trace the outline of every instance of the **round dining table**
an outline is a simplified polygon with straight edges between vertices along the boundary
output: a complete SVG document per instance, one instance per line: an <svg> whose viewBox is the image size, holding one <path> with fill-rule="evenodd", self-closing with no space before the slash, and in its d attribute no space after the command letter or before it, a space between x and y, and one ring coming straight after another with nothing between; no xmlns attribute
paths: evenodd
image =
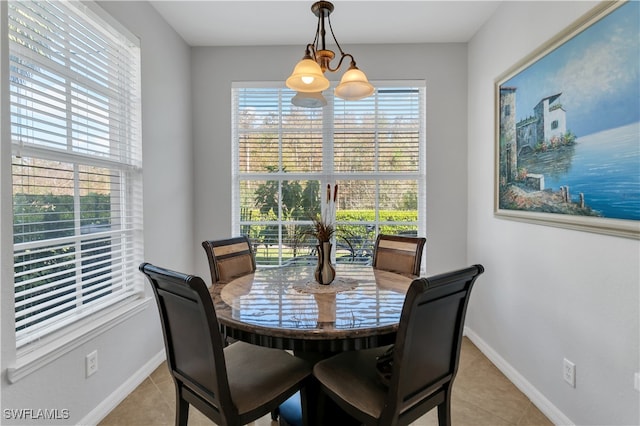
<svg viewBox="0 0 640 426"><path fill-rule="evenodd" d="M314 277L315 266L290 266L258 269L254 273L236 278L228 282L215 283L210 289L217 317L223 336L263 346L294 351L295 355L313 363L339 352L364 349L388 345L394 343L402 309L407 291L415 276L398 274L358 264L337 264L335 281L327 285L318 284ZM306 425L356 425L356 421L327 399L320 399L320 385L312 381L306 385ZM292 398L280 407L294 413L293 417L302 416L301 405Z"/></svg>
<svg viewBox="0 0 640 426"><path fill-rule="evenodd" d="M296 266L258 269L254 273L212 285L210 289L222 334L227 337L267 347L292 350L297 354L304 353L325 354L376 347L391 344L395 341L395 337L407 289L415 277L376 269L370 266L354 264L337 264L335 281L327 285L318 284L314 278L315 266Z"/></svg>

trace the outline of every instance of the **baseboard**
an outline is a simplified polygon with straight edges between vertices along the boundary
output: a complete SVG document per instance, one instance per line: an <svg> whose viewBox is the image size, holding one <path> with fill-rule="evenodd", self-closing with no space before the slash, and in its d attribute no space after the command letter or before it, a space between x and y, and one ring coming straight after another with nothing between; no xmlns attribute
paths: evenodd
<svg viewBox="0 0 640 426"><path fill-rule="evenodd" d="M78 424L83 425L96 425L101 421L116 407L134 390L166 359L165 350L163 349L154 356L133 375L82 419Z"/></svg>
<svg viewBox="0 0 640 426"><path fill-rule="evenodd" d="M464 335L468 337L474 344L513 384L530 399L535 406L552 422L556 425L563 425L572 426L575 424L540 392L523 376L503 358L489 345L472 330L468 327L464 327Z"/></svg>
<svg viewBox="0 0 640 426"><path fill-rule="evenodd" d="M468 327L464 327L464 333L485 356L521 391L525 394L540 411L552 422L556 425L574 426L573 422L567 417L503 358L489 345L472 330ZM132 376L78 423L84 425L96 425L103 419L135 389L166 359L164 349L146 363L136 374Z"/></svg>

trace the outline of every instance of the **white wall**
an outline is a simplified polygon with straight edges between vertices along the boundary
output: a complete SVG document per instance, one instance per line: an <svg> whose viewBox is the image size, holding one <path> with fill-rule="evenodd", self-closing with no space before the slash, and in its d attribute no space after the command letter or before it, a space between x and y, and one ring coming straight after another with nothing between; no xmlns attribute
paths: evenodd
<svg viewBox="0 0 640 426"><path fill-rule="evenodd" d="M467 53L465 44L342 46L355 56L359 67L366 72L370 80L422 79L426 81L427 111L427 271L436 272L465 265L466 258L466 187L467 183L466 128ZM204 239L230 237L233 233L231 225L231 82L236 81L273 81L284 86L284 81L304 53L302 45L278 47L223 47L193 48L192 60L194 128L195 204L195 229L196 269L204 278L209 276L206 258L200 244ZM342 73L328 76L337 80Z"/></svg>
<svg viewBox="0 0 640 426"><path fill-rule="evenodd" d="M636 425L640 423L640 393L634 390L633 373L640 371L639 336L640 247L637 240L614 237L498 219L493 216L494 142L494 79L597 4L583 2L505 2L468 45L469 56L468 129L469 182L468 261L484 263L486 270L474 290L467 319L470 334L494 358L546 413L556 423L604 425ZM571 388L562 379L562 361L565 356L577 365L576 388Z"/></svg>
<svg viewBox="0 0 640 426"><path fill-rule="evenodd" d="M102 2L102 6L141 39L142 59L142 101L144 173L144 217L145 259L168 267L189 271L193 266L191 246L193 241L192 222L193 198L190 80L189 48L146 2ZM67 420L55 420L55 424L96 423L147 375L160 362L164 349L156 305L153 299L147 309L52 362L14 384L8 384L4 373L2 380L2 408L29 408L68 409L71 417ZM84 368L84 356L94 349L98 350L99 370L95 375L85 379ZM9 310L2 310L2 322L3 344L9 340L3 337L12 334L10 317L14 314ZM6 371L13 350L3 346L2 371ZM4 417L0 422L10 424ZM30 423L44 424L42 420ZM29 424L26 420L18 424Z"/></svg>

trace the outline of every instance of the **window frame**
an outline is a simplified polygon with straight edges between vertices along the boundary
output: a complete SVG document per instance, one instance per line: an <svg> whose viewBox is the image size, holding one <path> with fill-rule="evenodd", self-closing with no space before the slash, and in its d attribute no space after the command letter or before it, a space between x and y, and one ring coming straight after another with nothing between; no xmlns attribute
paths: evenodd
<svg viewBox="0 0 640 426"><path fill-rule="evenodd" d="M268 224L261 221L241 221L240 182L248 175L251 180L280 181L319 180L321 189L328 185L332 186L341 180L352 178L362 180L366 179L379 181L404 179L416 181L418 185L417 192L417 221L408 224L416 226L418 235L426 235L426 84L424 80L399 80L397 81L380 81L372 82L377 89L410 88L420 90L419 119L420 123L419 138L419 163L417 172L391 172L387 171L347 173L334 170L333 118L335 114L332 91L336 83L323 93L328 101L328 105L322 108L324 114L329 113L332 118L328 124L323 119L323 146L322 151L323 169L318 172L302 173L298 172L258 173L240 174L239 143L237 124L237 96L234 90L255 88L282 89L280 102L290 102L289 89L282 88L281 82L233 82L232 87L232 227L235 234L239 234L246 226ZM407 223L380 220L378 215L380 208L376 208L375 235L379 234L379 226L390 225L406 225ZM311 221L294 221L280 219L268 223L281 227L290 224L311 224ZM352 221L346 222L336 221L336 225L370 225L369 221ZM280 251L278 266L282 265L282 255ZM377 197L374 204L378 205ZM278 241L282 241L281 234ZM280 165L282 160L280 155Z"/></svg>
<svg viewBox="0 0 640 426"><path fill-rule="evenodd" d="M2 118L0 128L2 160L0 166L2 177L0 204L1 219L0 236L2 247L0 251L1 277L2 283L0 312L2 316L2 344L6 349L3 365L7 366L7 377L10 383L14 383L49 363L144 310L150 305L151 299L144 294L144 279L137 274L126 277L128 291L121 297L114 297L112 303L98 306L89 313L80 316L72 315L59 321L60 327L39 330L21 344L17 339L14 303L13 181L12 158L16 154L25 156L36 155L40 158L47 158L79 165L115 167L118 163L106 158L93 158L85 153L75 157L67 152L55 152L42 147L18 146L12 142L12 125L10 99L12 82L9 77L12 51L9 38L9 2L0 2L0 51L4 53L0 58L0 75L2 79L0 86L0 110ZM134 143L141 149L141 87L140 46L139 39L120 24L96 3L90 1L80 4L71 3L71 7L94 25L123 37L137 50L136 73L133 80L137 97L127 106L138 118ZM136 258L143 259L142 206L142 162L140 153L140 163L127 166L138 182L136 195L131 194L124 196L135 205L137 222L131 237L137 253ZM123 191L127 192L132 190L128 187Z"/></svg>

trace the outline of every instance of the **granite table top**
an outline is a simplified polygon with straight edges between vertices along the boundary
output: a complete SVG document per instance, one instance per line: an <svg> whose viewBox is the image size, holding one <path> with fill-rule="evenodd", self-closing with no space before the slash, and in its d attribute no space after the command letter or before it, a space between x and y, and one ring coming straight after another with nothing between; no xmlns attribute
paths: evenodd
<svg viewBox="0 0 640 426"><path fill-rule="evenodd" d="M301 351L324 352L364 349L393 343L407 289L415 277L375 269L369 266L340 264L336 266L336 279L329 285L318 285L313 278L314 266L302 266L259 269L254 273L223 283L214 284L210 289L223 335L263 346Z"/></svg>

